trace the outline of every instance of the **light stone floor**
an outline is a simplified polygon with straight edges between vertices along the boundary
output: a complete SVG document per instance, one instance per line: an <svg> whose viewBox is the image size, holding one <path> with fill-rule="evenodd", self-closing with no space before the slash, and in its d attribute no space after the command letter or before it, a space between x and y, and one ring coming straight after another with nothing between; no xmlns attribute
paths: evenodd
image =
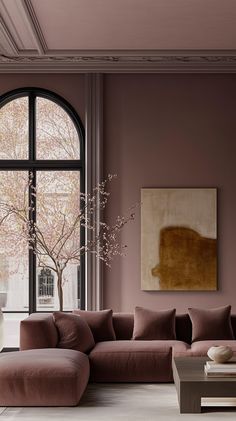
<svg viewBox="0 0 236 421"><path fill-rule="evenodd" d="M0 408L0 421L80 421L118 421L122 420L133 421L169 421L182 420L191 421L204 420L208 421L223 420L230 420L235 421L236 417L236 400L227 402L228 406L234 404L235 407L213 408L208 408L201 414L180 414L177 399L175 388L173 384L91 384L88 387L81 401L80 406L68 408Z"/></svg>

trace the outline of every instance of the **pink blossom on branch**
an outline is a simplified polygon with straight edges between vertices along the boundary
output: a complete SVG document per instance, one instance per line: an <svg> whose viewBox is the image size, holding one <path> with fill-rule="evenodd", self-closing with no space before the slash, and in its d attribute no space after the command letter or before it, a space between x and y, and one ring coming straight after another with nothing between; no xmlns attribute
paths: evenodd
<svg viewBox="0 0 236 421"><path fill-rule="evenodd" d="M119 234L126 224L134 219L134 208L129 209L127 216L117 216L113 225L108 225L105 221L101 221L100 218L108 202L110 194L106 189L108 184L113 180L114 175L108 175L107 179L98 184L93 190L91 194L78 193L78 173L71 171L64 172L62 177L60 172L42 172L37 181L37 189L34 185L34 180L31 172L28 180L24 178L23 195L4 195L9 201L0 201L0 228L4 237L10 239L10 243L15 245L7 252L15 253L18 248L18 253L28 245L37 256L38 266L44 268L49 268L57 274L57 283L60 309L63 310L63 293L64 271L68 264L78 264L85 253L93 253L109 267L114 256L123 255L126 245L120 245ZM81 228L87 232L85 244L81 244L80 239ZM35 205L37 213L37 222L34 221Z"/></svg>

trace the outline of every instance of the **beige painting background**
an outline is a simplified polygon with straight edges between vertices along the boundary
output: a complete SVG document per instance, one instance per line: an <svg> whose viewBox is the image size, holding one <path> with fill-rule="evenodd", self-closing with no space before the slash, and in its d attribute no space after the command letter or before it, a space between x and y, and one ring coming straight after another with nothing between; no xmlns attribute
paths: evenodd
<svg viewBox="0 0 236 421"><path fill-rule="evenodd" d="M160 230L171 226L189 228L195 231L203 237L217 240L217 190L214 188L204 189L200 188L194 189L150 189L146 188L141 190L141 201L142 205L141 212L141 290L160 290L159 277L152 275L152 270L159 262Z"/></svg>

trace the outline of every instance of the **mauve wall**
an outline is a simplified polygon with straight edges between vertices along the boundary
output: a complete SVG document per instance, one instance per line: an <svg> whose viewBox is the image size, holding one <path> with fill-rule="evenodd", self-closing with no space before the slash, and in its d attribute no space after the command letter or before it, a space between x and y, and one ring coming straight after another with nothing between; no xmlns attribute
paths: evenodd
<svg viewBox="0 0 236 421"><path fill-rule="evenodd" d="M104 307L110 307L117 311L133 311L135 305L141 305L152 309L176 307L178 312L185 311L188 306L212 307L231 303L236 313L236 138L236 75L173 75L128 75L105 75L105 147L105 173L118 173L118 179L113 182L111 203L107 213L109 222L118 214L124 213L130 205L140 201L140 188L145 187L218 187L218 271L219 289L215 292L147 292L140 290L140 212L137 213L135 222L126 227L122 234L122 241L128 245L127 257L115 259L111 269L106 270L104 288Z"/></svg>
<svg viewBox="0 0 236 421"><path fill-rule="evenodd" d="M152 309L159 308L176 307L178 311L185 311L188 306L200 306L207 307L231 303L236 313L236 142L234 138L236 131L236 75L132 75L105 75L104 86L105 97L104 128L105 141L104 150L105 173L118 173L118 178L112 183L112 194L107 216L111 222L117 214L123 214L130 205L140 201L140 188L145 187L218 187L218 214L219 262L218 266L219 290L215 292L146 292L140 290L140 212L137 211L135 222L127 226L122 234L122 242L128 244L127 257L115 259L111 269L105 270L104 289L104 307L110 307L117 311L133 311L134 305L142 305ZM84 123L84 75L36 74L0 75L0 94L22 86L33 86L49 89L62 96L73 105Z"/></svg>
<svg viewBox="0 0 236 421"><path fill-rule="evenodd" d="M85 107L84 106L85 99L84 94L84 75L65 74L67 75L59 74L0 74L0 95L11 90L23 87L36 87L41 88L48 89L60 95L69 102L75 108L84 124Z"/></svg>

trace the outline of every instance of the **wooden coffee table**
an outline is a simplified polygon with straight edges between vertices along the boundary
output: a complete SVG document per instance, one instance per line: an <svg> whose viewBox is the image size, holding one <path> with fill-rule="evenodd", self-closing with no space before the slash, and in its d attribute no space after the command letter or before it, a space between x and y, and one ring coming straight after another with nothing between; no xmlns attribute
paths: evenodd
<svg viewBox="0 0 236 421"><path fill-rule="evenodd" d="M217 377L211 378L206 376L204 372L204 366L208 358L204 357L173 357L173 374L178 396L180 409L180 413L201 413L201 398L206 397L215 397L224 398L226 397L231 398L236 397L236 377Z"/></svg>

